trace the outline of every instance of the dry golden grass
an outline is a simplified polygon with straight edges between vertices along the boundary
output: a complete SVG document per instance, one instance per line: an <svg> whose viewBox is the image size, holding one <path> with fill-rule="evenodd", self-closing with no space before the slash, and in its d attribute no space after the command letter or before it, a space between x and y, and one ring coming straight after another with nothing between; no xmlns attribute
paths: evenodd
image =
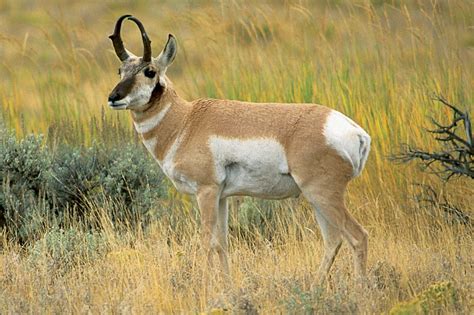
<svg viewBox="0 0 474 315"><path fill-rule="evenodd" d="M345 246L337 259L326 290L312 287L322 249L315 224L311 219L311 212L305 205L295 203L299 211L294 218L286 222L289 228L277 225L274 231L279 235L271 242L257 234L250 240L232 232L231 249L232 278L230 283L218 277L212 280L213 289L208 300L204 300L204 288L201 281L205 265L199 249L198 225L193 221L184 222L179 231L169 231L166 222L158 222L144 234L135 230L121 235L105 224L101 237L107 241L107 251L97 255L76 255L69 262L47 250L25 251L13 244L7 245L1 257L2 263L1 277L2 285L0 309L16 313L61 313L65 312L82 313L142 313L159 312L172 313L208 311L214 308L226 308L234 311L272 313L278 311L300 312L313 310L318 313L378 313L387 311L400 300L409 300L429 286L442 281L451 281L456 289L458 304L449 306L443 312L468 312L471 305L472 265L472 240L463 228L444 227L430 236L423 230L432 223L424 220L417 223L402 217L400 223L412 227L405 234L368 226L371 233L368 286L360 291L356 290L351 277L352 269L349 249ZM86 240L84 236L79 235L77 239Z"/></svg>
<svg viewBox="0 0 474 315"><path fill-rule="evenodd" d="M447 223L442 213L426 211L413 201L416 190L412 183L432 184L462 209L469 210L474 202L472 181L456 180L441 186L437 179L422 173L413 166L396 166L385 158L403 143L417 144L428 148L438 145L424 132L428 114L442 121L448 112L428 99L431 92L441 93L453 103L466 107L473 104L474 39L472 33L474 9L471 1L266 1L251 5L242 1L181 1L118 3L112 1L85 4L81 1L56 2L49 0L35 2L2 0L0 4L0 108L6 124L21 136L31 133L45 133L50 144L64 142L89 145L95 140L112 144L135 139L127 114L106 109L106 97L117 81L116 69L118 64L107 35L111 33L115 19L121 14L133 13L147 26L155 56L159 53L168 32L174 33L180 43L178 57L168 74L184 98L213 97L260 101L316 102L341 110L365 128L373 137L372 153L365 171L350 187L347 198L350 210L370 233L368 288L359 293L353 289L350 253L345 246L339 254L326 290L310 287L322 253L320 237L310 211L303 201L281 203L275 210L286 214L275 226L272 241L257 233L251 239L231 230L232 281L224 283L217 278L209 301L204 300L201 278L204 263L199 254L198 225L188 209L196 205L176 193L176 198L183 208L175 217L182 221L179 231L170 231L166 221L156 223L145 232L131 229L125 234L105 225L102 235L107 251L83 256L64 265L58 257L41 248L32 256L32 247L24 248L5 239L1 256L0 285L0 312L25 313L114 312L133 313L166 312L171 313L207 311L222 307L250 312L303 311L325 313L384 313L399 301L408 300L433 283L450 280L458 292L459 302L441 312L473 312L472 232L470 227ZM126 24L124 37L128 47L137 53L142 51L138 31ZM233 209L233 222L237 221L237 209ZM45 233L52 227L45 224Z"/></svg>

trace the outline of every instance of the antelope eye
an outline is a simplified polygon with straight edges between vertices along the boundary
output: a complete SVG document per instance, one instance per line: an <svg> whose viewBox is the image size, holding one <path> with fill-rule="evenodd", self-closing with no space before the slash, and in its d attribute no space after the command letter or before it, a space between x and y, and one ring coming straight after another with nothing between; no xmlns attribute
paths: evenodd
<svg viewBox="0 0 474 315"><path fill-rule="evenodd" d="M145 69L144 73L146 77L151 78L153 78L155 75L156 73L157 72L149 68L148 68L146 69Z"/></svg>

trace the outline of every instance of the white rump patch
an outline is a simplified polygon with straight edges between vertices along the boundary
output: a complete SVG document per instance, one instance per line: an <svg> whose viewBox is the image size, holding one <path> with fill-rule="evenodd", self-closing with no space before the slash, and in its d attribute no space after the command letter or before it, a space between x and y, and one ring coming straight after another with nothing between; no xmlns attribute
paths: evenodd
<svg viewBox="0 0 474 315"><path fill-rule="evenodd" d="M134 124L136 131L140 134L146 133L152 130L159 125L159 124L163 119L169 110L171 106L171 102L165 105L165 106L162 110L153 116L143 121L138 123L134 121Z"/></svg>
<svg viewBox="0 0 474 315"><path fill-rule="evenodd" d="M364 130L353 121L338 111L333 110L329 115L324 126L324 135L326 139L326 143L336 150L344 159L351 163L353 170L353 176L359 175L363 168L367 159L370 149L371 138Z"/></svg>

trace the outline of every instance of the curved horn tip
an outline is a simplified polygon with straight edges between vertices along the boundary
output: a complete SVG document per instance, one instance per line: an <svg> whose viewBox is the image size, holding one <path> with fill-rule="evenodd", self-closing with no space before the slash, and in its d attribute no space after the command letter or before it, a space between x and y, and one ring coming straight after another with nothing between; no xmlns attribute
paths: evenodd
<svg viewBox="0 0 474 315"><path fill-rule="evenodd" d="M111 39L118 36L120 37L119 33L118 35L117 33L121 32L120 31L118 27L120 27L124 19L132 17L132 15L130 14L126 14L121 16L117 19L114 31L114 33L108 36Z"/></svg>
<svg viewBox="0 0 474 315"><path fill-rule="evenodd" d="M116 24L116 26L121 25L124 19L128 19L133 16L129 14L126 14L121 16L117 19Z"/></svg>
<svg viewBox="0 0 474 315"><path fill-rule="evenodd" d="M121 61L124 61L130 57L123 44L120 33L122 25L123 20L127 18L130 18L131 16L129 13L118 18L115 24L114 31L109 37L112 41L114 48L115 51L117 55Z"/></svg>
<svg viewBox="0 0 474 315"><path fill-rule="evenodd" d="M151 53L152 55L151 48L151 42L141 21L135 17L131 16L126 19L133 21L137 25L140 30L143 43L144 47L143 60L148 62L151 61Z"/></svg>

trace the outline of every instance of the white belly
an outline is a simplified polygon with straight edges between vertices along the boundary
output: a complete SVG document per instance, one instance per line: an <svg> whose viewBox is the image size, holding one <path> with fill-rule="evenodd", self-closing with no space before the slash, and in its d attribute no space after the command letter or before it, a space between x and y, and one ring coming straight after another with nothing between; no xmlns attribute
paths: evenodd
<svg viewBox="0 0 474 315"><path fill-rule="evenodd" d="M223 186L222 196L225 197L235 195L246 195L270 199L281 199L299 195L300 191L290 174L284 149L278 141L268 138L263 138L247 140L231 139L227 138L211 137L209 143L214 158L215 168L215 172L217 179Z"/></svg>

